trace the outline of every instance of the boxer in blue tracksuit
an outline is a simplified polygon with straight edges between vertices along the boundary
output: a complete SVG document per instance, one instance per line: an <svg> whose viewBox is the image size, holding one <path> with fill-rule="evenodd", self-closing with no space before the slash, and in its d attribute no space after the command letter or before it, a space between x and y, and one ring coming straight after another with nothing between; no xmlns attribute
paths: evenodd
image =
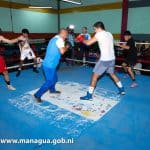
<svg viewBox="0 0 150 150"><path fill-rule="evenodd" d="M57 93L59 92L55 90L55 85L57 81L57 73L56 69L59 63L61 56L61 54L63 54L68 50L69 46L70 45L65 45L65 39L67 38L68 34L67 30L65 29L61 29L58 35L55 36L50 40L47 48L45 57L43 63L43 70L45 75L46 81L41 87L34 95L35 98L37 102L42 102L41 100L41 96L48 90L50 90L51 93Z"/></svg>

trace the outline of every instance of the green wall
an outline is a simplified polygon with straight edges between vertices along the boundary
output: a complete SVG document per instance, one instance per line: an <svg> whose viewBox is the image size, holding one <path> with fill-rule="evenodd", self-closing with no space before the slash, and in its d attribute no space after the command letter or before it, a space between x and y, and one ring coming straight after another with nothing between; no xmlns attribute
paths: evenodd
<svg viewBox="0 0 150 150"><path fill-rule="evenodd" d="M61 27L65 27L69 25L70 24L74 24L75 26L75 32L81 32L81 28L84 26L87 26L89 28L89 32L93 32L93 24L97 21L103 21L105 25L106 29L113 33L120 33L121 27L120 29L121 23L121 9L115 9L111 10L96 11L88 12L76 12L72 13L64 14L61 15Z"/></svg>
<svg viewBox="0 0 150 150"><path fill-rule="evenodd" d="M150 34L150 7L142 7L138 8L133 8L129 9L128 24L128 29L132 31L133 33L140 34Z"/></svg>
<svg viewBox="0 0 150 150"><path fill-rule="evenodd" d="M57 31L57 15L55 14L44 13L28 11L20 10L16 9L12 9L12 13L13 27L13 31L16 32L20 32L22 28L27 28L33 33L56 33ZM0 27L5 31L12 31L12 26L10 14L10 9L6 8L0 8Z"/></svg>
<svg viewBox="0 0 150 150"><path fill-rule="evenodd" d="M113 33L118 33L119 35L121 28L121 9L115 9L111 10L94 11L88 12L77 12L71 13L61 14L61 27L66 27L70 24L74 24L75 26L75 32L81 32L81 28L86 25L89 29L89 32L93 33L93 29L92 26L95 22L100 20L104 22L107 30ZM13 27L13 31L16 32L20 32L22 28L27 28L33 33L52 33L57 32L57 15L55 14L44 13L28 11L15 9L12 9ZM128 29L132 31L132 33L139 34L150 34L150 7L142 7L140 8L133 8L129 9ZM10 9L8 8L1 8L0 6L0 27L5 31L12 31L12 27L10 13Z"/></svg>
<svg viewBox="0 0 150 150"><path fill-rule="evenodd" d="M11 19L9 11L7 8L1 8L0 6L0 19L1 17L0 22L0 28L1 28L6 31L11 31Z"/></svg>
<svg viewBox="0 0 150 150"><path fill-rule="evenodd" d="M91 12L76 12L72 13L64 14L61 15L61 27L65 27L69 25L69 24L73 24L76 26L75 31L77 32L81 32L81 30L82 26L86 26L89 28L89 32L93 32L92 26L94 22L100 20L104 22L107 30L113 33L120 33L121 29L121 21L122 13L121 9L114 9L112 10L93 11ZM129 9L128 24L128 29L132 31L132 33L137 34L150 34L150 7L143 7L139 8L131 8Z"/></svg>

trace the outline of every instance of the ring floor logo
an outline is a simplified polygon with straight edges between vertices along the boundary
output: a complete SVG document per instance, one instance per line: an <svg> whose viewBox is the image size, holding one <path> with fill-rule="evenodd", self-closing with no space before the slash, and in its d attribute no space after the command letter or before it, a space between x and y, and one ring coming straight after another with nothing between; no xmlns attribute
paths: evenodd
<svg viewBox="0 0 150 150"><path fill-rule="evenodd" d="M115 93L101 88L97 88L94 94L94 97L92 101L81 101L79 96L83 96L86 92L88 87L85 85L79 83L73 82L58 82L57 86L56 88L61 91L61 94L50 94L50 92L49 91L45 93L42 97L43 103L39 104L34 101L33 95L37 90L37 89L28 92L16 98L12 99L9 100L10 103L22 111L48 121L50 126L51 125L52 125L62 130L69 136L74 137L78 137L81 133L82 131L86 129L101 118L116 105L120 102L120 97Z"/></svg>

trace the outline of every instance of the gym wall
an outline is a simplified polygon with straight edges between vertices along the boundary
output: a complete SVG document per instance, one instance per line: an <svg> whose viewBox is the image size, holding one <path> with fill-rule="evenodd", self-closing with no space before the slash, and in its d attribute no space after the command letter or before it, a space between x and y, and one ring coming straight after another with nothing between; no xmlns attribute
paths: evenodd
<svg viewBox="0 0 150 150"><path fill-rule="evenodd" d="M82 7L82 9L77 8L78 11L75 11L75 8L70 8L72 9L66 8L60 12L62 12L61 17L61 27L66 26L70 24L74 24L76 26L75 31L77 32L81 32L81 28L84 26L88 26L89 32L93 32L92 26L94 22L100 20L104 22L107 30L111 32L115 35L115 39L121 37L119 36L121 29L121 28L122 6L120 1L116 3L100 4L95 8L98 8L98 6L100 10L94 10L94 6L93 9L89 9L89 7L87 6ZM141 39L143 36L143 39L149 39L150 31L150 26L149 28L150 22L150 18L149 20L150 12L150 0L149 2L145 0L145 2L139 1L132 1L130 0L129 4L128 21L128 30L131 30L133 34L138 38L136 39Z"/></svg>
<svg viewBox="0 0 150 150"><path fill-rule="evenodd" d="M67 26L70 24L74 24L75 26L75 32L80 33L83 26L87 26L89 30L90 33L93 33L93 24L98 21L103 21L105 25L106 29L114 34L115 38L119 39L120 37L121 26L122 8L122 2L118 2L116 3L110 3L100 4L89 6L84 6L76 8L66 8L61 10L61 27L66 26Z"/></svg>
<svg viewBox="0 0 150 150"><path fill-rule="evenodd" d="M13 9L10 9L9 7L9 3L7 2L0 2L0 29L1 27L3 31L18 32L20 32L22 28L27 28L33 33L56 33L57 31L57 15L55 10L52 10L52 12L41 10L37 11L33 11L20 7L27 7L27 5L15 3L14 2ZM11 17L12 14L12 19ZM14 9L15 8L17 9Z"/></svg>
<svg viewBox="0 0 150 150"><path fill-rule="evenodd" d="M113 10L104 10L100 11L84 12L78 12L63 14L61 14L61 27L66 26L68 26L70 24L74 24L75 26L75 32L81 33L81 28L84 26L88 27L90 33L94 32L93 31L93 27L92 27L95 22L99 21L103 21L107 30L112 31L110 32L119 34L121 30L121 9L117 9Z"/></svg>
<svg viewBox="0 0 150 150"><path fill-rule="evenodd" d="M95 5L91 6L84 6L76 8L73 7L68 9L67 5L61 5L62 8L60 12L61 13L60 17L61 21L61 27L66 27L70 24L74 24L76 28L75 27L75 32L80 33L83 26L87 26L89 28L89 32L92 33L93 31L92 24L99 20L104 22L107 30L113 33L116 39L120 39L121 24L122 8L122 4L121 0L118 0L118 2L112 3L115 0L109 0L109 3L103 4L96 4L97 0L93 0L95 1ZM12 8L10 13L10 4L6 1L0 1L0 27L5 31L20 32L23 27L27 28L33 33L56 33L58 28L57 25L58 24L57 17L57 9L47 10L29 10L22 7L27 7L27 4L23 4L13 3ZM150 17L150 1L143 0L143 2L139 1L130 1L129 4L128 27L128 29L132 31L136 36L140 38L144 36L148 39L149 38L150 30L149 26L150 22L149 15ZM12 13L12 19L10 18ZM89 1L91 0L86 0Z"/></svg>
<svg viewBox="0 0 150 150"><path fill-rule="evenodd" d="M141 7L137 8L131 8L129 9L128 24L128 29L132 31L133 33L138 34L150 34L150 7Z"/></svg>

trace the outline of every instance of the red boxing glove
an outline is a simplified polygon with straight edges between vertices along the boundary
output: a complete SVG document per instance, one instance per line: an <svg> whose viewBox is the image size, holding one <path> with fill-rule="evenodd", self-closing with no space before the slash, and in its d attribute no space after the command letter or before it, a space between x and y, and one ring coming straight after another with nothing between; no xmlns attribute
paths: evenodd
<svg viewBox="0 0 150 150"><path fill-rule="evenodd" d="M76 40L77 42L81 42L81 43L85 40L83 34L82 36L81 34L77 36Z"/></svg>

